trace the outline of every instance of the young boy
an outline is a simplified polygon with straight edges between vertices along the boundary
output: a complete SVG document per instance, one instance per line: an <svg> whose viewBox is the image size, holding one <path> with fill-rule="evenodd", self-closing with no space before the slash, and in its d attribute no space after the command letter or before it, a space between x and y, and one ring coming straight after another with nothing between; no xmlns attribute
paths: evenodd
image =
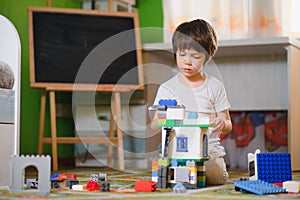
<svg viewBox="0 0 300 200"><path fill-rule="evenodd" d="M209 161L205 161L206 171L206 180L207 184L224 184L228 177L225 163L223 158L225 154L224 148L220 145L219 136L222 133L230 133L232 126L229 111L230 105L227 99L226 92L223 83L217 79L201 71L207 63L212 59L217 49L217 40L215 32L211 25L202 19L199 19L188 22L184 22L177 27L173 35L172 40L173 50L179 73L174 77L160 85L154 102L157 106L159 99L176 99L179 105L184 105L187 111L193 112L197 112L210 117L210 123L215 125L209 131L208 135L209 141L208 147L209 155ZM155 116L152 125L157 124L157 116Z"/></svg>

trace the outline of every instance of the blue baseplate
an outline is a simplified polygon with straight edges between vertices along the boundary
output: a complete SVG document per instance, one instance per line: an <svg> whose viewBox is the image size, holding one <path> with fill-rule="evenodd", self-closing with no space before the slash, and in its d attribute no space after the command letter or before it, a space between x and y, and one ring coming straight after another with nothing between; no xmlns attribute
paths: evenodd
<svg viewBox="0 0 300 200"><path fill-rule="evenodd" d="M234 182L234 186L235 186L237 191L244 191L259 195L273 194L276 193L286 193L286 190L280 187L274 185L270 183L260 180L241 180L243 181L238 181Z"/></svg>
<svg viewBox="0 0 300 200"><path fill-rule="evenodd" d="M257 178L258 180L262 180L271 183L278 183L292 180L292 176L291 163L290 154L288 153L260 153L256 155L257 159Z"/></svg>

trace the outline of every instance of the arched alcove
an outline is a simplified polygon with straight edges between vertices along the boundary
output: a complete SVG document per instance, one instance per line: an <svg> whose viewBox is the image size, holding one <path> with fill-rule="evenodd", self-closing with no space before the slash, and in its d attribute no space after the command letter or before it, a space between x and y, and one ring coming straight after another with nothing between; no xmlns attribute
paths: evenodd
<svg viewBox="0 0 300 200"><path fill-rule="evenodd" d="M25 189L38 189L38 184L39 178L38 180L39 174L38 168L34 165L27 165L23 170L23 178L25 186Z"/></svg>

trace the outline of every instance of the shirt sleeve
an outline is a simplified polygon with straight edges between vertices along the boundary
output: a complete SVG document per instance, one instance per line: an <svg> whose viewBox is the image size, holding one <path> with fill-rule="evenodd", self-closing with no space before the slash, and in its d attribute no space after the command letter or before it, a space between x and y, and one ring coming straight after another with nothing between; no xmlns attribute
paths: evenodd
<svg viewBox="0 0 300 200"><path fill-rule="evenodd" d="M231 106L227 98L226 90L224 84L220 83L216 89L215 94L216 95L215 98L215 111L217 112L221 112L221 111L229 109Z"/></svg>

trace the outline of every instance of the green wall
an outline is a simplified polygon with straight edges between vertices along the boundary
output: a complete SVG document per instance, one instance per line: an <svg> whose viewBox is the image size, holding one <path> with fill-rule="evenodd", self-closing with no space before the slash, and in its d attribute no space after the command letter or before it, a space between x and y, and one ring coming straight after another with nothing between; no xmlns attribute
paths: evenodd
<svg viewBox="0 0 300 200"><path fill-rule="evenodd" d="M162 5L161 0L137 0L137 5L139 13L139 17L140 25L141 28L146 27L163 27L163 20ZM162 29L155 29L151 31L147 30L147 28L144 32L142 28L141 35L141 39L143 43L151 43L162 42L163 40L163 36Z"/></svg>
<svg viewBox="0 0 300 200"><path fill-rule="evenodd" d="M8 18L15 26L19 34L21 42L21 92L20 125L20 154L36 154L37 152L39 125L40 99L41 89L30 88L29 71L28 33L28 29L27 6L46 6L46 0L0 0L0 14ZM140 27L162 27L163 22L161 0L137 0L137 7L139 11L139 17ZM72 136L74 132L74 127L72 118L58 118L57 123L58 136ZM69 8L81 8L81 0L52 0L52 7ZM162 32L158 31L155 34L141 33L141 38L143 43L158 42L162 42ZM73 145L58 145L58 153L59 157L72 157L74 153L73 149ZM71 104L72 94L70 93L57 93L57 102L64 104ZM50 136L49 107L48 103L47 101L45 132L46 135ZM51 154L51 145L44 145L44 154Z"/></svg>

